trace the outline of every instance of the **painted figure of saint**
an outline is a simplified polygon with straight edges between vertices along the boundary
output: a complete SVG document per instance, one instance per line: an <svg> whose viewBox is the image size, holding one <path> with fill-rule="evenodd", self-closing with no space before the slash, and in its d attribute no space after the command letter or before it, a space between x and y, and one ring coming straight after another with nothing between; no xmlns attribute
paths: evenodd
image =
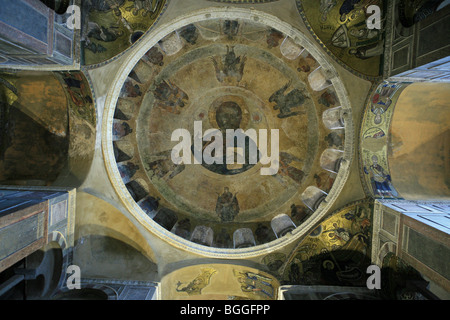
<svg viewBox="0 0 450 320"><path fill-rule="evenodd" d="M164 61L164 56L159 49L155 46L154 46L145 54L144 59L153 64L159 66L163 66L164 64L163 59Z"/></svg>
<svg viewBox="0 0 450 320"><path fill-rule="evenodd" d="M241 285L242 292L246 292L255 294L267 299L274 299L274 295L275 291L271 283L273 279L251 272L242 272L235 270L233 270L236 277L238 281Z"/></svg>
<svg viewBox="0 0 450 320"><path fill-rule="evenodd" d="M305 113L305 110L293 111L291 109L302 107L306 99L305 95L303 93L300 89L296 88L287 93L286 92L291 84L291 80L287 84L278 90L269 98L269 102L273 102L276 104L273 108L274 110L278 110L281 112L276 116L279 118L285 118Z"/></svg>
<svg viewBox="0 0 450 320"><path fill-rule="evenodd" d="M154 96L157 101L157 105L162 108L169 112L176 114L180 114L179 108L183 108L188 102L189 98L187 94L179 87L169 80L164 80L158 84L153 92Z"/></svg>
<svg viewBox="0 0 450 320"><path fill-rule="evenodd" d="M397 192L391 183L391 178L389 174L387 174L382 166L378 164L378 158L375 154L372 157L372 164L368 168L364 167L365 173L370 175L370 178L374 194L379 196L382 198L388 197L393 198L397 198L398 194Z"/></svg>
<svg viewBox="0 0 450 320"><path fill-rule="evenodd" d="M200 270L202 271L200 275L199 275L183 288L179 287L183 284L179 281L178 281L176 289L177 292L184 292L188 294L189 296L196 295L200 295L202 290L203 289L210 284L210 282L211 276L217 272L215 269L209 268L204 268Z"/></svg>
<svg viewBox="0 0 450 320"><path fill-rule="evenodd" d="M173 163L170 157L170 151L164 151L155 155L158 159L149 162L147 167L151 172L151 178L156 177L160 179L164 179L166 181L173 179L177 175L181 173L186 169L184 164L177 165Z"/></svg>
<svg viewBox="0 0 450 320"><path fill-rule="evenodd" d="M216 212L222 221L227 222L231 222L236 217L240 210L238 201L236 195L230 192L228 187L225 187L223 193L218 197L216 205Z"/></svg>
<svg viewBox="0 0 450 320"><path fill-rule="evenodd" d="M133 132L133 130L129 125L127 122L123 121L124 122L114 122L113 125L113 136L114 140L119 140L124 137Z"/></svg>
<svg viewBox="0 0 450 320"><path fill-rule="evenodd" d="M83 107L88 104L91 104L93 101L90 95L89 89L84 82L82 76L78 73L63 72L63 79L69 94L72 100L77 107Z"/></svg>
<svg viewBox="0 0 450 320"><path fill-rule="evenodd" d="M231 78L235 78L237 82L240 82L243 76L246 59L246 57L237 56L234 51L234 47L227 46L227 52L223 58L224 59L216 59L215 57L211 58L215 69L217 79L219 82L223 82L227 79Z"/></svg>
<svg viewBox="0 0 450 320"><path fill-rule="evenodd" d="M395 92L401 87L397 85L393 85L385 84L373 95L371 103L371 111L375 116L374 122L377 124L381 123L382 120L381 115L385 113L392 103L392 98Z"/></svg>
<svg viewBox="0 0 450 320"><path fill-rule="evenodd" d="M302 160L296 157L295 156L285 152L281 152L280 155L280 168L278 172L279 175L283 177L288 177L290 178L298 184L301 184L305 175L305 174L302 170L297 168L294 164L294 162L302 163Z"/></svg>

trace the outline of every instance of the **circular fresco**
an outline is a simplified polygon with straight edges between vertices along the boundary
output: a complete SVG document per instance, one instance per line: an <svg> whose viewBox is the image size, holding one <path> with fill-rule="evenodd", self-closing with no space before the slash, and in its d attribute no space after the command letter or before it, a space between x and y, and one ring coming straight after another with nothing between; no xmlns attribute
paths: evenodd
<svg viewBox="0 0 450 320"><path fill-rule="evenodd" d="M228 8L218 12L179 20L159 34L160 40L142 47L116 86L121 88L111 100L112 108L106 134L108 141L106 147L115 165L110 171L119 192L139 206L139 218L157 224L158 228L176 242L201 250L207 247L226 252L266 244L296 233L313 220L317 212L325 210L337 193L350 159L348 132L351 128L350 110L343 87L331 66L301 33L289 34L290 27L282 24L277 28L269 16ZM236 10L233 19L227 18L230 10Z"/></svg>

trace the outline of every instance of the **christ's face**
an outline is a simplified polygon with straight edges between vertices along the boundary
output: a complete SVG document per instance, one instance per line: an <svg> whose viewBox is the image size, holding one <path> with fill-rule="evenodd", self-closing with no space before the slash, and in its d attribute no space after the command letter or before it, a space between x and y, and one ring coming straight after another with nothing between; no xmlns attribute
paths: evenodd
<svg viewBox="0 0 450 320"><path fill-rule="evenodd" d="M220 129L233 129L235 130L239 128L242 120L242 111L240 107L236 102L228 101L221 104L218 108L216 112L216 120L218 125Z"/></svg>

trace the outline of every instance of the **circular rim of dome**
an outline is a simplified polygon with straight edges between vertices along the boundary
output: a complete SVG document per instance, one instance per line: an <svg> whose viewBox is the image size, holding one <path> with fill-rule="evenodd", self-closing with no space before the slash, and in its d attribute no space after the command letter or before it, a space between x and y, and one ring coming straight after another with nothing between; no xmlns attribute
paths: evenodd
<svg viewBox="0 0 450 320"><path fill-rule="evenodd" d="M107 174L113 186L123 205L136 220L150 232L166 242L180 249L207 257L220 258L244 258L260 256L282 248L312 231L315 226L328 212L340 193L349 175L351 163L353 159L354 139L354 132L351 107L346 90L328 56L303 33L289 24L270 14L252 9L229 7L213 7L192 12L178 17L168 23L159 26L149 33L144 35L142 40L136 46L124 59L122 67L115 77L106 97L103 115L102 132L102 148ZM297 43L301 41L301 46L308 50L320 64L330 75L330 81L334 87L342 108L345 122L345 140L343 158L333 186L323 202L318 207L309 218L290 233L267 243L239 249L210 247L198 244L183 238L171 232L160 225L148 216L133 199L123 182L115 160L113 144L112 130L114 114L121 89L129 74L145 53L166 36L182 27L195 22L217 19L229 19L231 18L254 22L267 25L283 33Z"/></svg>

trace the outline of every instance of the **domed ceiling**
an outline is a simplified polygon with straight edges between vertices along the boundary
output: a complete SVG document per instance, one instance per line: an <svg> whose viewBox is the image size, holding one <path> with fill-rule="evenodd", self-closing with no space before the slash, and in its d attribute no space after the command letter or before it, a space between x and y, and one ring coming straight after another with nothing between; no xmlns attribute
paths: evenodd
<svg viewBox="0 0 450 320"><path fill-rule="evenodd" d="M334 70L318 50L299 32L288 36L289 26L282 24L278 27L264 16L252 16L239 9L232 19L210 16L181 20L168 28L156 44L143 46L131 62L130 68L119 81L120 90L111 100L113 119L108 119L106 152L113 156L110 173L122 198L132 202L133 211L139 211L139 219L151 226L158 224L155 231L169 234L171 240L201 250L205 247L226 251L264 245L293 234L312 221L317 213L331 204L345 179L340 172L351 161L351 123L350 110L343 87ZM242 144L229 138L230 131L241 132ZM235 157L233 162L228 161L227 154ZM214 162L208 161L208 155L213 157Z"/></svg>
<svg viewBox="0 0 450 320"><path fill-rule="evenodd" d="M82 55L84 64L93 67L106 62L117 57L130 48L151 28L165 9L167 5L166 0L146 0L142 1L128 0L117 0L113 1L99 0L93 0L89 1L82 1L83 22L82 37Z"/></svg>

